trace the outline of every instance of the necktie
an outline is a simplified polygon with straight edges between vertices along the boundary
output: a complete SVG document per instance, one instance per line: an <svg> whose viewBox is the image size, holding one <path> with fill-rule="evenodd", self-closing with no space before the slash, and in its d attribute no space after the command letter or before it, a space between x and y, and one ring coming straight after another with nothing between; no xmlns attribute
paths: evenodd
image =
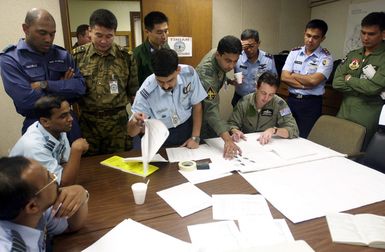
<svg viewBox="0 0 385 252"><path fill-rule="evenodd" d="M16 231L15 230L11 230L12 241L12 245L11 252L26 252L26 245L20 234Z"/></svg>

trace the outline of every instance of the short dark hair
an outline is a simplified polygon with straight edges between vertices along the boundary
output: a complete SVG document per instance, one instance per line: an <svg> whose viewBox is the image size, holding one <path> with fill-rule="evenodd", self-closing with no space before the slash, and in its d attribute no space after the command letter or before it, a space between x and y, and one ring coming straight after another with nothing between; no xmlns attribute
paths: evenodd
<svg viewBox="0 0 385 252"><path fill-rule="evenodd" d="M41 97L37 100L34 106L35 115L39 118L44 117L49 119L52 115L52 109L56 108L60 109L63 102L66 101L63 97L50 95L49 95Z"/></svg>
<svg viewBox="0 0 385 252"><path fill-rule="evenodd" d="M117 26L118 24L116 16L110 11L106 9L97 9L91 14L89 22L90 27L92 28L96 25L104 27L108 29L112 29L115 31L117 30Z"/></svg>
<svg viewBox="0 0 385 252"><path fill-rule="evenodd" d="M178 56L176 52L174 50L165 48L161 48L161 49L155 51L151 56L151 62L154 74L157 76L163 77L167 77L176 71L178 66Z"/></svg>
<svg viewBox="0 0 385 252"><path fill-rule="evenodd" d="M229 35L224 37L219 41L217 48L217 52L222 55L222 54L226 53L241 54L242 50L242 46L241 42L238 38L234 36Z"/></svg>
<svg viewBox="0 0 385 252"><path fill-rule="evenodd" d="M163 13L158 11L154 11L149 13L144 17L144 24L146 29L150 31L153 29L156 24L168 23L168 19L166 15Z"/></svg>
<svg viewBox="0 0 385 252"><path fill-rule="evenodd" d="M262 83L263 82L271 86L275 86L278 90L279 86L279 81L277 75L272 72L268 71L266 71L258 78L257 83L257 87L259 88Z"/></svg>
<svg viewBox="0 0 385 252"><path fill-rule="evenodd" d="M259 40L259 35L258 31L251 29L247 29L243 31L241 35L241 40L254 39L258 44Z"/></svg>
<svg viewBox="0 0 385 252"><path fill-rule="evenodd" d="M18 216L20 212L34 196L37 190L38 189L21 178L23 171L29 167L31 163L27 158L20 156L16 156L14 157L4 157L0 158L0 220L13 220Z"/></svg>
<svg viewBox="0 0 385 252"><path fill-rule="evenodd" d="M361 25L362 27L367 26L379 26L381 32L385 30L385 12L374 12L370 13L362 19Z"/></svg>
<svg viewBox="0 0 385 252"><path fill-rule="evenodd" d="M310 21L309 21L306 26L305 29L319 29L321 32L323 37L325 36L328 30L328 26L326 22L320 19L314 19Z"/></svg>
<svg viewBox="0 0 385 252"><path fill-rule="evenodd" d="M89 29L89 25L87 24L82 24L78 26L76 30L76 37L79 37L80 35L83 36L85 35L87 30Z"/></svg>

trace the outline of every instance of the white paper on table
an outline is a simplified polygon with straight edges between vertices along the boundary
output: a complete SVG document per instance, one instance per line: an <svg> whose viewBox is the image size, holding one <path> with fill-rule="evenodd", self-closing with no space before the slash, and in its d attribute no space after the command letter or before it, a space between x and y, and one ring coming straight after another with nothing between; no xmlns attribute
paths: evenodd
<svg viewBox="0 0 385 252"><path fill-rule="evenodd" d="M294 223L300 222L324 216L329 213L345 211L373 203L385 200L385 174L369 168L343 157L333 157L325 159L283 167L279 169L271 169L263 171L241 174L247 181L271 203L278 210Z"/></svg>
<svg viewBox="0 0 385 252"><path fill-rule="evenodd" d="M141 144L142 156L143 160L144 174L147 174L148 167L148 163L152 160L155 155L166 140L169 135L169 132L167 128L160 120L154 119L144 119L145 132L141 140Z"/></svg>
<svg viewBox="0 0 385 252"><path fill-rule="evenodd" d="M124 158L124 161L127 162L143 162L143 157L141 156L137 157L132 157ZM150 162L169 162L159 154L156 154L151 160Z"/></svg>
<svg viewBox="0 0 385 252"><path fill-rule="evenodd" d="M175 162L191 160L199 160L211 158L217 156L221 157L224 154L215 149L210 147L210 146L206 144L202 144L196 149L191 149L184 147L166 148L167 155L170 162Z"/></svg>
<svg viewBox="0 0 385 252"><path fill-rule="evenodd" d="M212 206L211 197L190 182L187 182L158 192L156 193L164 200L182 217L186 216L201 210Z"/></svg>
<svg viewBox="0 0 385 252"><path fill-rule="evenodd" d="M257 216L272 220L273 218L271 214L270 210L265 199L262 195L234 194L212 194L212 204L213 220L237 220L244 217Z"/></svg>
<svg viewBox="0 0 385 252"><path fill-rule="evenodd" d="M143 251L148 252L159 251L164 252L175 251L192 252L193 249L191 244L180 240L134 221L131 219L126 219L117 225L101 238L83 251L86 252L99 252L122 251Z"/></svg>
<svg viewBox="0 0 385 252"><path fill-rule="evenodd" d="M239 250L240 249L234 250L228 250L225 252L314 252L314 251L305 241L301 240L297 240L297 241L288 242L271 245L261 246L252 246L252 247Z"/></svg>
<svg viewBox="0 0 385 252"><path fill-rule="evenodd" d="M222 251L235 250L250 247L245 238L241 234L238 229L234 221L220 221L218 222L213 222L204 224L200 224L187 226L191 241L194 247L199 251Z"/></svg>
<svg viewBox="0 0 385 252"><path fill-rule="evenodd" d="M286 219L276 219L268 218L257 216L252 216L238 219L238 223L240 231L252 245L256 246L274 244L285 242L295 241L292 234L285 220Z"/></svg>
<svg viewBox="0 0 385 252"><path fill-rule="evenodd" d="M194 184L197 184L224 177L232 175L231 171L233 171L233 169L228 169L222 166L223 165L218 165L213 163L209 163L209 169L198 170L190 171L185 171L179 170L180 173L190 182Z"/></svg>

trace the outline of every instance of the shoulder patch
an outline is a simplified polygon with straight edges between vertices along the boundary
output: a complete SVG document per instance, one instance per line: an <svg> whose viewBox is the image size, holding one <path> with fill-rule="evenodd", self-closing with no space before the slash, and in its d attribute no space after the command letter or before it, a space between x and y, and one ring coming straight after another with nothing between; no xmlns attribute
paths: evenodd
<svg viewBox="0 0 385 252"><path fill-rule="evenodd" d="M280 106L284 105L284 101L283 100L279 100L278 103L278 105L282 105Z"/></svg>
<svg viewBox="0 0 385 252"><path fill-rule="evenodd" d="M291 111L289 107L285 107L287 108L284 108L279 111L281 116L284 116L292 114L291 113Z"/></svg>
<svg viewBox="0 0 385 252"><path fill-rule="evenodd" d="M78 53L81 53L86 51L86 47L82 45L77 47L72 50L72 54L74 55Z"/></svg>
<svg viewBox="0 0 385 252"><path fill-rule="evenodd" d="M209 100L214 100L217 94L214 89L210 86L208 90L207 91L207 95L208 93L207 98Z"/></svg>
<svg viewBox="0 0 385 252"><path fill-rule="evenodd" d="M296 47L292 49L292 51L296 51L301 49L300 45L299 47Z"/></svg>
<svg viewBox="0 0 385 252"><path fill-rule="evenodd" d="M2 52L5 53L6 53L16 48L16 45L8 45L8 46L4 48Z"/></svg>
<svg viewBox="0 0 385 252"><path fill-rule="evenodd" d="M273 55L268 53L267 53L264 55L268 58L272 59L273 57Z"/></svg>
<svg viewBox="0 0 385 252"><path fill-rule="evenodd" d="M324 48L322 48L322 53L323 51L326 55L330 55L330 51L329 53L328 49Z"/></svg>

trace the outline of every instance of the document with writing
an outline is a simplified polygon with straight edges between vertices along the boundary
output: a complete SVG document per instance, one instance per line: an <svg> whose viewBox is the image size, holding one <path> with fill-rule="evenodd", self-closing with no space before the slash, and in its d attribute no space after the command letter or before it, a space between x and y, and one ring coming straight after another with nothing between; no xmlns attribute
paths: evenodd
<svg viewBox="0 0 385 252"><path fill-rule="evenodd" d="M180 173L190 182L194 184L202 183L208 181L232 175L231 171L233 171L233 169L227 169L230 168L222 165L218 165L218 163L209 163L209 169L198 170L190 171L185 171L179 170Z"/></svg>
<svg viewBox="0 0 385 252"><path fill-rule="evenodd" d="M354 215L345 213L335 213L326 215L326 218L333 242L346 244L366 246L385 249L385 217L377 215L371 214L358 214Z"/></svg>
<svg viewBox="0 0 385 252"><path fill-rule="evenodd" d="M157 192L157 194L164 200L182 217L184 217L191 214L206 208L211 207L212 203L211 197L190 182L188 182Z"/></svg>
<svg viewBox="0 0 385 252"><path fill-rule="evenodd" d="M206 159L214 157L220 157L224 154L213 148L212 148L206 144L202 144L196 149L191 149L184 147L167 148L166 150L169 161L170 162L176 162L190 160L199 160Z"/></svg>

